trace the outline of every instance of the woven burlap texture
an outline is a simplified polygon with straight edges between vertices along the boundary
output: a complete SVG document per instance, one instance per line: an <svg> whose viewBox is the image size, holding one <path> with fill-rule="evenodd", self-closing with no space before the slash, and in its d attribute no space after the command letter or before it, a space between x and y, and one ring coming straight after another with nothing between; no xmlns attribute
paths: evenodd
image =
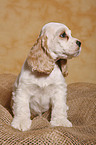
<svg viewBox="0 0 96 145"><path fill-rule="evenodd" d="M76 83L68 85L68 94L67 103L69 107L70 108L68 112L69 120L72 122L73 126L72 128L68 128L60 126L61 127L51 127L49 122L50 118L50 110L44 113L41 117L37 116L38 117L33 117L31 129L28 131L22 132L13 128L10 126L12 119L12 114L10 106L11 95L12 91L12 87L16 78L16 76L11 74L1 74L0 77L0 128L0 145L15 145L13 144L22 145L32 145L30 144L36 145L34 144L41 145L95 145L96 143L96 111L96 84L86 83Z"/></svg>

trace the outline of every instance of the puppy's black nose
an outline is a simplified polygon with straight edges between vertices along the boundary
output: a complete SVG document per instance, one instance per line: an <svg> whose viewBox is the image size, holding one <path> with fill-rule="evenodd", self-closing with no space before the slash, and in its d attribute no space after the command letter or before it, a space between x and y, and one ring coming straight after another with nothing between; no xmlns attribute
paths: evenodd
<svg viewBox="0 0 96 145"><path fill-rule="evenodd" d="M81 46L81 42L77 40L76 43L79 47Z"/></svg>

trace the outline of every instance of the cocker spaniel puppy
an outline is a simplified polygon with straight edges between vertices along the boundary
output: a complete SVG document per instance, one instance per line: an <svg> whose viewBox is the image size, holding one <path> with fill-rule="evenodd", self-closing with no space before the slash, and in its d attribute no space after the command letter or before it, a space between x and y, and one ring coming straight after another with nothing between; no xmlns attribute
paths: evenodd
<svg viewBox="0 0 96 145"><path fill-rule="evenodd" d="M57 126L72 127L72 126L71 122L67 119L67 114L68 106L66 105L67 87L64 77L68 74L67 69L67 59L69 59L78 55L79 55L81 48L81 42L77 39L72 37L71 35L71 31L64 24L51 22L47 24L43 27L39 36L39 37L34 45L31 49L29 54L22 68L21 72L17 78L14 87L12 95L13 105L12 107L14 116L13 120L11 124L14 128L24 131L29 130L32 122L30 118L32 112L35 115L40 115L51 107L52 107L51 120L50 122L52 126Z"/></svg>

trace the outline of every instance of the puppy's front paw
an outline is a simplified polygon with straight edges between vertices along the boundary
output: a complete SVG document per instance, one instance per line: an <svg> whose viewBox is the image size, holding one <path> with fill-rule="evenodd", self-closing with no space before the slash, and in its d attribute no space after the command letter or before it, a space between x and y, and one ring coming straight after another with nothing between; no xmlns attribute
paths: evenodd
<svg viewBox="0 0 96 145"><path fill-rule="evenodd" d="M26 131L30 129L32 120L31 120L27 118L28 119L24 118L14 117L12 122L11 125L13 128L18 129L22 131Z"/></svg>
<svg viewBox="0 0 96 145"><path fill-rule="evenodd" d="M52 120L50 122L52 126L61 126L68 127L72 127L72 124L68 119L64 118L60 119L56 118L58 119Z"/></svg>

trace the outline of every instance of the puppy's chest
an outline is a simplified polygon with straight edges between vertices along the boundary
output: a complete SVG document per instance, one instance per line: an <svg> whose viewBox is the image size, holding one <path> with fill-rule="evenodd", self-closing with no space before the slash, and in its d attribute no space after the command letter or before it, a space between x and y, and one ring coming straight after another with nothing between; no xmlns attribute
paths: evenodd
<svg viewBox="0 0 96 145"><path fill-rule="evenodd" d="M65 81L60 70L59 71L58 67L55 67L55 68L52 73L48 76L44 76L44 77L37 76L33 74L32 75L28 75L27 81L26 84L27 82L27 87L30 97L30 106L32 113L37 114L41 114L43 112L47 111L49 109L50 105L50 101L52 97L56 92L56 90L60 84L64 84Z"/></svg>
<svg viewBox="0 0 96 145"><path fill-rule="evenodd" d="M51 90L48 91L47 88L40 88L36 87L38 88L35 87L35 91L33 91L32 95L31 93L30 102L30 107L33 114L39 114L39 115L43 112L47 111L49 109L50 105L50 101L51 97L50 92Z"/></svg>

